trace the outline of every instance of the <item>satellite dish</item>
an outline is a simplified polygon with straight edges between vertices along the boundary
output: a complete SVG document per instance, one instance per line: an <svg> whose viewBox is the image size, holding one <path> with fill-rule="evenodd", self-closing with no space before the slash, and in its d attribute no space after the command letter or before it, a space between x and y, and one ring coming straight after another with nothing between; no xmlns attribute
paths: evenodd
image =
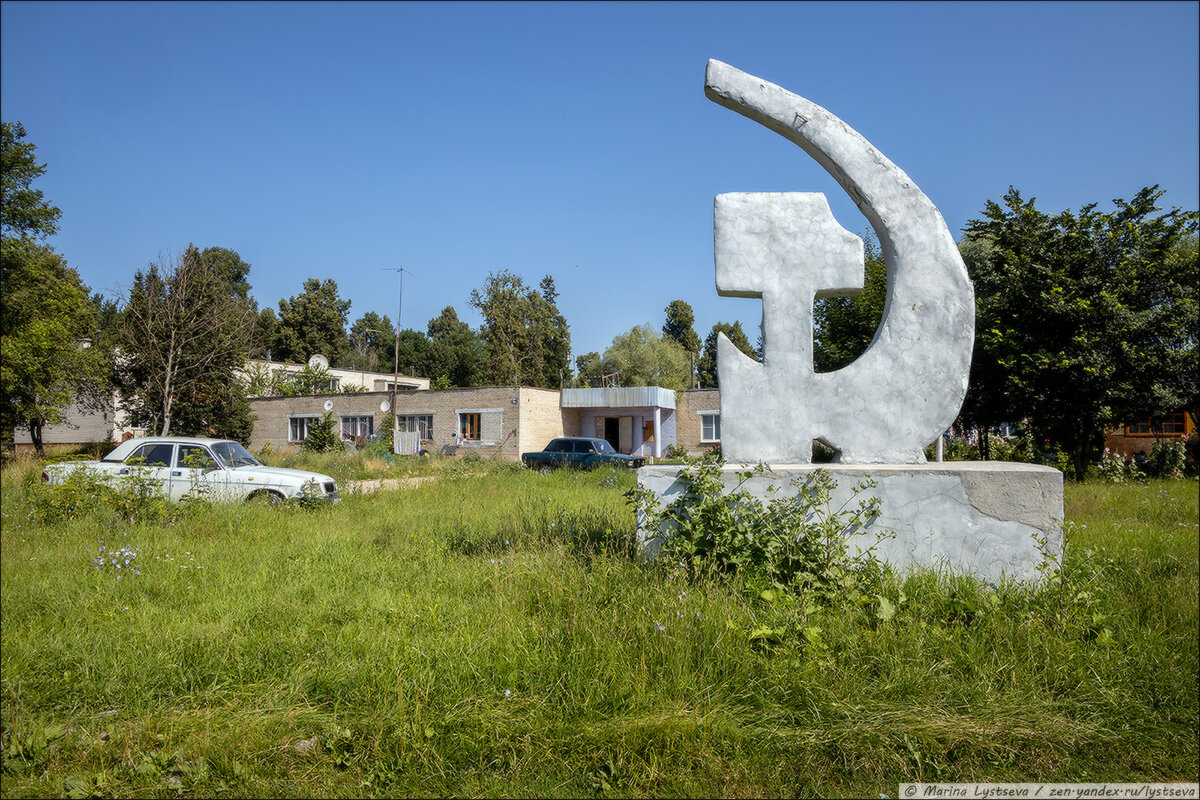
<svg viewBox="0 0 1200 800"><path fill-rule="evenodd" d="M308 367L311 369L327 369L329 365L328 359L324 356L320 354L313 354L308 361Z"/></svg>
<svg viewBox="0 0 1200 800"><path fill-rule="evenodd" d="M387 412L390 408L390 403L386 400L381 402L379 407L381 412Z"/></svg>
<svg viewBox="0 0 1200 800"><path fill-rule="evenodd" d="M333 404L332 400L326 400L324 404L324 411L331 411L333 408Z"/></svg>

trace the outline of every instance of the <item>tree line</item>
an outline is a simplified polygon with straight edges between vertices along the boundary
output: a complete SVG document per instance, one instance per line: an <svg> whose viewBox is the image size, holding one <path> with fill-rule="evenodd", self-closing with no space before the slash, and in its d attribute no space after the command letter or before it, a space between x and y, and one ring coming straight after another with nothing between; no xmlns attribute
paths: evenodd
<svg viewBox="0 0 1200 800"><path fill-rule="evenodd" d="M428 376L434 387L488 385L717 387L716 342L722 332L746 354L761 359L765 342L751 344L739 320L716 323L701 341L690 304L679 298L668 303L661 329L647 323L615 336L608 349L571 358L570 334L551 275L532 288L509 269L491 274L467 299L484 321L474 330L448 305L422 329L397 330L389 317L370 310L352 322L334 280L307 279L298 294L261 309L250 294L249 267L233 249L188 246L179 258L160 258L137 272L123 303L90 294L77 272L44 241L57 232L61 214L32 183L45 172L20 122L3 124L2 314L3 431L25 428L40 451L42 426L60 422L71 403L101 409L118 390L135 424L163 433L218 435L247 440L252 426L245 389L230 377L249 357L299 363L320 352L333 366ZM959 246L976 291L977 328L969 391L957 425L987 431L1002 423L1020 422L1035 436L1066 451L1078 475L1100 455L1105 427L1185 410L1198 419L1200 314L1198 306L1197 211L1161 210L1162 190L1149 186L1105 214L1092 203L1075 212L1046 213L1011 187L999 202L987 200L981 218L969 221ZM864 289L855 296L818 299L814 305L814 369L827 372L848 365L870 345L886 303L886 267L876 242L866 236Z"/></svg>

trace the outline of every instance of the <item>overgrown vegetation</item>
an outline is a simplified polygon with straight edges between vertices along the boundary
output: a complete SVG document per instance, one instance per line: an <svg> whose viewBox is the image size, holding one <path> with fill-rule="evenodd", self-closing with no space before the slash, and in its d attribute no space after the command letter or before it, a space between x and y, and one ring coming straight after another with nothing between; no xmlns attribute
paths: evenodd
<svg viewBox="0 0 1200 800"><path fill-rule="evenodd" d="M176 504L166 516L125 518L100 497L51 519L33 513L41 491L38 462L14 463L0 477L1 692L4 796L374 796L435 795L660 796L891 795L906 780L1193 781L1197 771L1197 506L1194 480L1067 486L1068 544L1062 577L1039 587L990 586L933 571L873 576L856 602L767 586L754 570L682 570L668 558L644 563L636 553L628 471L540 474L492 461L410 460L438 478L408 490L359 496L322 508ZM304 458L358 458L352 452Z"/></svg>

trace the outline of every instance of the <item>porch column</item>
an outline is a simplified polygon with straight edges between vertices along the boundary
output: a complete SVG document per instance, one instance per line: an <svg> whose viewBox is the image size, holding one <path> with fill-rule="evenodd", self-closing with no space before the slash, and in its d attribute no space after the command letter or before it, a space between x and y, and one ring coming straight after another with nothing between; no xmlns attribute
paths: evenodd
<svg viewBox="0 0 1200 800"><path fill-rule="evenodd" d="M655 405L654 410L654 433L653 454L656 459L661 457L661 442L662 438L661 423L661 408Z"/></svg>

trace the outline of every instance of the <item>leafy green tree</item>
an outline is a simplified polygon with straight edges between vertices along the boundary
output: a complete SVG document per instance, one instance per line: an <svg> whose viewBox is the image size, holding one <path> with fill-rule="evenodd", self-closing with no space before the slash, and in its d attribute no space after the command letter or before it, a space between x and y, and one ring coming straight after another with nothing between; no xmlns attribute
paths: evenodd
<svg viewBox="0 0 1200 800"><path fill-rule="evenodd" d="M545 274L539 284L541 302L534 304L538 314L541 349L542 379L539 385L551 388L560 388L570 376L570 336L567 323L557 306L558 293L553 278Z"/></svg>
<svg viewBox="0 0 1200 800"><path fill-rule="evenodd" d="M612 371L607 369L607 365L600 353L593 351L576 357L576 375L574 383L578 387L601 387L603 376Z"/></svg>
<svg viewBox="0 0 1200 800"><path fill-rule="evenodd" d="M756 349L751 345L738 320L731 324L718 322L711 329L705 340L702 354L697 366L699 383L702 388L718 388L717 361L717 342L719 333L724 333L738 349L752 357L756 357Z"/></svg>
<svg viewBox="0 0 1200 800"><path fill-rule="evenodd" d="M687 353L675 340L658 334L650 324L643 324L616 336L604 354L603 360L605 372L617 372L620 386L659 386L670 389L686 389L690 379L690 361Z"/></svg>
<svg viewBox="0 0 1200 800"><path fill-rule="evenodd" d="M38 456L44 455L42 432L45 425L64 423L64 412L74 403L99 411L112 394L106 391L105 361L100 350L89 346L93 323L93 307L78 274L53 250L28 239L4 239L0 255L0 278L4 299L0 309L0 384L3 388L0 416L6 434L17 428L27 429Z"/></svg>
<svg viewBox="0 0 1200 800"><path fill-rule="evenodd" d="M26 131L20 122L2 122L0 127L0 235L5 239L43 239L57 233L61 211L47 202L41 191L32 187L33 181L45 174L46 165L37 163L35 145L25 140Z"/></svg>
<svg viewBox="0 0 1200 800"><path fill-rule="evenodd" d="M353 365L360 369L383 372L391 371L394 367L396 331L389 317L379 315L373 311L368 311L352 324L350 330L349 339L352 355Z"/></svg>
<svg viewBox="0 0 1200 800"><path fill-rule="evenodd" d="M464 322L460 320L454 308L447 305L436 318L429 320L427 332L430 342L426 362L429 377L435 379L444 378L449 386L459 387L474 386L480 383L480 369L484 355L484 346L482 338Z"/></svg>
<svg viewBox="0 0 1200 800"><path fill-rule="evenodd" d="M275 381L271 394L278 396L297 396L323 394L329 393L333 380L332 374L325 368L318 365L306 364L304 368L296 372L287 374Z"/></svg>
<svg viewBox="0 0 1200 800"><path fill-rule="evenodd" d="M480 331L485 347L483 377L486 382L513 385L526 385L557 388L569 369L570 336L566 322L557 307L557 294L552 278L546 275L540 283L541 292L529 288L519 276L507 270L490 274L482 290L472 290L470 298L470 305L479 310L485 320Z"/></svg>
<svg viewBox="0 0 1200 800"><path fill-rule="evenodd" d="M1114 199L1115 211L1103 214L1091 203L1076 213L1045 214L1011 187L1001 203L987 201L983 219L971 220L966 229L970 244L963 248L977 298L977 338L963 420L985 427L1025 418L1037 438L1057 444L1070 456L1075 478L1083 480L1088 465L1099 459L1105 426L1173 411L1196 401L1186 390L1194 382L1198 333L1197 287L1200 279L1194 244L1198 213L1176 209L1162 214L1156 203L1163 193L1156 187L1144 188L1131 200Z"/></svg>
<svg viewBox="0 0 1200 800"><path fill-rule="evenodd" d="M700 355L702 344L700 339L694 328L694 313L691 305L682 300L674 300L665 308L666 320L662 329L663 336L678 343L689 357L689 375L688 386L692 385L694 378L695 361Z"/></svg>
<svg viewBox="0 0 1200 800"><path fill-rule="evenodd" d="M27 428L38 455L43 455L42 431L45 424L64 422L63 413L74 401L95 409L103 407L105 373L102 351L90 346L95 309L77 272L41 240L56 233L61 211L47 202L42 192L31 185L47 168L36 160L36 146L25 140L26 132L20 122L3 122L0 134L0 254L0 378L0 423L5 441L16 427Z"/></svg>
<svg viewBox="0 0 1200 800"><path fill-rule="evenodd" d="M136 273L124 314L125 323L116 372L125 404L135 423L155 429L163 436L173 431L183 435L223 436L248 441L252 421L242 387L233 376L244 364L256 315L249 300L237 284L229 282L228 262L206 258L191 244L179 260L163 259Z"/></svg>
<svg viewBox="0 0 1200 800"><path fill-rule="evenodd" d="M219 247L208 247L198 253L197 257L202 267L211 272L226 286L231 296L251 303L256 312L257 306L250 296L250 285L248 278L251 266L242 260L239 254L235 251Z"/></svg>
<svg viewBox="0 0 1200 800"><path fill-rule="evenodd" d="M249 357L270 360L274 355L272 348L278 334L278 319L273 309L268 307L260 310L255 319L252 329L250 341Z"/></svg>
<svg viewBox="0 0 1200 800"><path fill-rule="evenodd" d="M881 321L887 290L886 268L876 239L869 233L864 239L865 280L863 290L852 296L839 296L817 299L814 303L814 345L813 360L815 372L827 372L837 370L849 364L865 351L871 342Z"/></svg>
<svg viewBox="0 0 1200 800"><path fill-rule="evenodd" d="M427 363L430 345L429 339L423 332L411 329L403 329L399 335L399 371L401 375L413 374L422 377L428 377Z"/></svg>
<svg viewBox="0 0 1200 800"><path fill-rule="evenodd" d="M279 300L278 328L272 351L274 360L303 364L314 354L325 355L333 366L341 366L349 347L346 331L347 317L352 302L339 297L337 283L333 279L319 280L311 277L304 282L302 294Z"/></svg>

